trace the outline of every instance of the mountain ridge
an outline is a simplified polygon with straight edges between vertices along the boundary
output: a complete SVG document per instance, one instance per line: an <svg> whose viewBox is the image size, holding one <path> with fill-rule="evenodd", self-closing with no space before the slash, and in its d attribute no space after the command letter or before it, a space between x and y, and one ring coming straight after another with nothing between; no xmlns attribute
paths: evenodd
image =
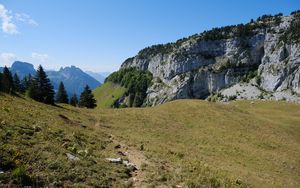
<svg viewBox="0 0 300 188"><path fill-rule="evenodd" d="M121 65L120 70L130 68L135 68L142 71L148 70L153 74L154 78L152 86L148 88L145 104L151 106L177 99L195 98L204 99L217 93L221 93L221 100L227 100L231 97L241 98L236 91L228 96L224 96L223 90L245 82L246 80L249 85L254 85L258 94L250 99L258 99L258 98L282 100L300 101L299 95L300 93L300 70L299 66L300 62L300 46L297 33L300 27L300 11L296 11L287 16L280 14L273 16L269 15L265 15L247 24L242 24L217 28L179 40L174 43L170 43L163 45L154 45L141 50L136 56L129 58ZM251 87L244 87L243 90Z"/></svg>
<svg viewBox="0 0 300 188"><path fill-rule="evenodd" d="M54 87L55 91L57 91L61 80L64 84L67 92L69 96L73 95L75 93L78 97L81 93L85 85L89 85L91 89L94 89L100 85L102 84L94 78L83 71L79 68L73 65L69 67L62 67L57 71L49 70L51 71L46 71L47 75ZM27 62L15 61L10 68L10 69L14 75L16 72L18 76L22 79L29 74L33 76L35 75L36 71L33 65Z"/></svg>

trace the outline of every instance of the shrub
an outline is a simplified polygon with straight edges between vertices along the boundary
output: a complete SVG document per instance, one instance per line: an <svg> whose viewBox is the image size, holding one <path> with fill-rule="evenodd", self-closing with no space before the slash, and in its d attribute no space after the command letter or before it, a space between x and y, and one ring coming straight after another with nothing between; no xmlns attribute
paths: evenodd
<svg viewBox="0 0 300 188"><path fill-rule="evenodd" d="M283 41L284 42L289 44L300 43L300 23L299 21L297 22L292 23L289 29L280 37L279 42Z"/></svg>

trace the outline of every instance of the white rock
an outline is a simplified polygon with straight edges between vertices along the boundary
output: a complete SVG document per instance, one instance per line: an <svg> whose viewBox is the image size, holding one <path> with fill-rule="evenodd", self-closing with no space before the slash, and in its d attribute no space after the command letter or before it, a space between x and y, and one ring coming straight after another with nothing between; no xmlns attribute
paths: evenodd
<svg viewBox="0 0 300 188"><path fill-rule="evenodd" d="M78 161L81 159L69 153L66 153L67 156L70 161Z"/></svg>

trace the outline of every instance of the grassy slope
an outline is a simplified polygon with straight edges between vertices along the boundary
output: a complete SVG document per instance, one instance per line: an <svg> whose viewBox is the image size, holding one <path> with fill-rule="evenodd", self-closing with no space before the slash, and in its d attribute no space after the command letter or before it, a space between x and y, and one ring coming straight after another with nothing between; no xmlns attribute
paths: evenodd
<svg viewBox="0 0 300 188"><path fill-rule="evenodd" d="M4 170L5 174L0 174L0 187L4 185L1 185L1 181L5 184L10 184L9 187L18 182L23 181L23 185L31 182L35 186L43 186L50 185L50 187L75 185L84 187L91 186L112 186L115 181L120 184L129 178L124 167L112 166L103 159L110 156L113 150L109 140L109 136L100 130L94 128L96 123L91 116L88 115L91 111L82 109L55 107L42 104L29 100L8 96L0 95L0 170ZM69 161L66 156L67 152L80 158L80 161ZM16 175L12 178L13 170ZM29 182L27 176L31 177ZM24 171L26 174L20 172Z"/></svg>
<svg viewBox="0 0 300 188"><path fill-rule="evenodd" d="M102 85L94 90L93 93L97 101L97 107L100 108L109 108L114 104L116 100L122 96L123 96L126 91L126 88L120 86L111 82L107 82Z"/></svg>
<svg viewBox="0 0 300 188"><path fill-rule="evenodd" d="M123 185L129 177L125 168L119 165L112 165L106 162L104 157L118 157L108 135L112 134L137 150L144 146L143 153L151 163L143 166L146 176L146 184L154 186L163 184L168 185L187 185L191 187L201 185L208 187L228 186L281 187L299 187L300 161L300 105L283 102L256 102L252 104L248 101L241 101L228 104L219 104L196 100L184 100L171 102L154 108L133 109L100 109L90 110L73 108L68 106L58 107L49 106L32 101L14 97L0 95L0 168L5 171L5 175L0 175L0 181L11 176L11 170L23 166L32 178L41 180L47 185L80 185L84 186L107 185ZM69 161L66 156L67 152L77 156L82 160L75 162ZM9 170L3 169L4 162L10 166ZM63 118L61 114L69 119Z"/></svg>
<svg viewBox="0 0 300 188"><path fill-rule="evenodd" d="M148 184L187 185L191 187L199 185L214 186L222 185L235 186L276 187L300 187L300 178L300 105L282 102L256 102L252 104L248 101L241 101L228 104L218 104L195 100L183 100L169 103L154 108L136 109L122 109L100 110L94 114L100 119L101 125L110 132L137 148L143 145L145 154L155 165L147 168L148 174Z"/></svg>

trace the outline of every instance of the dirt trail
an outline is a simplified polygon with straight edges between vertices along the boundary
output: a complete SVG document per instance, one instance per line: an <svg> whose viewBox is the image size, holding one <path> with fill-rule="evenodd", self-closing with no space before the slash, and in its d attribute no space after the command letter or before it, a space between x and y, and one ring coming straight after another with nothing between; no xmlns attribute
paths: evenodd
<svg viewBox="0 0 300 188"><path fill-rule="evenodd" d="M150 165L150 163L144 155L140 151L135 148L129 146L124 143L124 142L117 139L112 135L111 135L110 139L111 139L115 146L117 146L116 149L118 152L118 153L127 157L130 163L132 163L136 165L137 170L133 172L132 177L133 183L133 187L138 188L142 188L147 186L144 183L143 185L143 180L145 180L146 176L145 177L145 172L141 169L142 165Z"/></svg>

